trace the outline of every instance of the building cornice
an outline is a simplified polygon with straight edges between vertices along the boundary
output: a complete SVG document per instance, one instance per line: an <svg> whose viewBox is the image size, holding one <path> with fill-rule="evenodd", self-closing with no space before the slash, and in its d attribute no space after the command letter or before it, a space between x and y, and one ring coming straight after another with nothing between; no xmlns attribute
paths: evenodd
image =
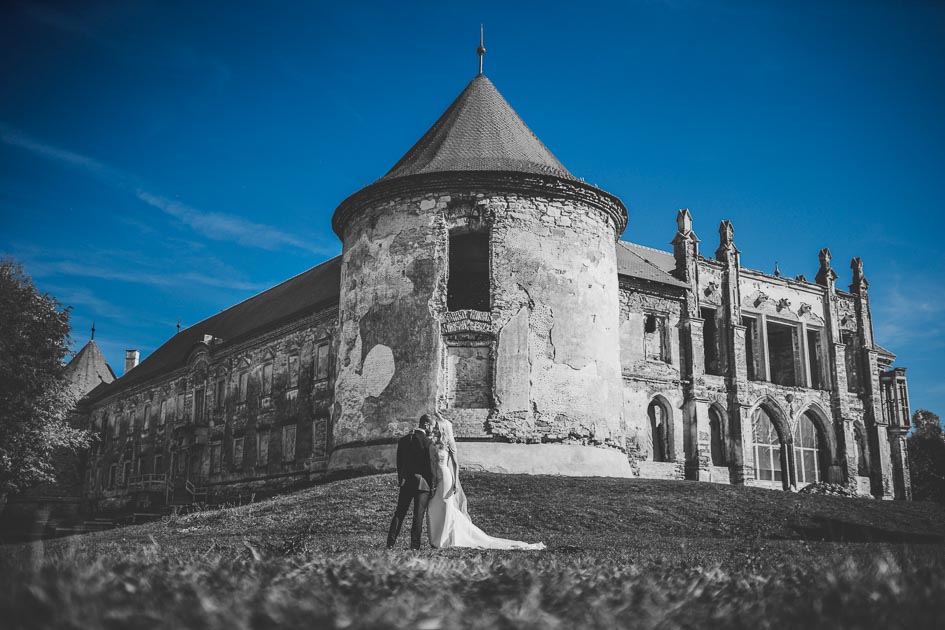
<svg viewBox="0 0 945 630"><path fill-rule="evenodd" d="M346 225L366 207L388 200L431 193L461 194L488 191L492 193L512 193L557 198L568 201L576 201L590 206L602 212L611 222L615 231L615 241L624 232L628 221L627 209L618 197L578 180L569 180L551 176L526 173L491 171L456 171L419 174L377 181L356 192L343 201L337 208L332 219L332 228L343 242Z"/></svg>

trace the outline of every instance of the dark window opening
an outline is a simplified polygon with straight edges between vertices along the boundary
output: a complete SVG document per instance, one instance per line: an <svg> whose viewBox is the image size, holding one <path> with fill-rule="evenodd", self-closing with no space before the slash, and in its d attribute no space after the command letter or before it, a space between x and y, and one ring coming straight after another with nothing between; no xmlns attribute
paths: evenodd
<svg viewBox="0 0 945 630"><path fill-rule="evenodd" d="M859 389L859 376L857 366L857 351L854 334L850 331L841 331L841 340L845 347L845 363L847 379L847 391L856 393Z"/></svg>
<svg viewBox="0 0 945 630"><path fill-rule="evenodd" d="M203 387L196 389L194 393L194 411L193 409L194 424L201 425L204 418L205 395Z"/></svg>
<svg viewBox="0 0 945 630"><path fill-rule="evenodd" d="M722 418L716 409L710 407L709 412L709 418L711 437L711 443L710 447L712 464L716 466L725 466L726 464L724 435Z"/></svg>
<svg viewBox="0 0 945 630"><path fill-rule="evenodd" d="M644 353L646 360L655 361L670 362L666 332L666 321L665 317L651 314L646 314L644 321Z"/></svg>
<svg viewBox="0 0 945 630"><path fill-rule="evenodd" d="M719 342L718 329L715 309L701 308L701 316L704 320L703 329L703 342L704 350L705 372L712 375L721 375L721 368L719 358Z"/></svg>
<svg viewBox="0 0 945 630"><path fill-rule="evenodd" d="M807 330L808 342L808 357L811 381L810 386L816 389L825 389L826 385L824 381L820 349L820 332L815 330Z"/></svg>
<svg viewBox="0 0 945 630"><path fill-rule="evenodd" d="M315 350L315 367L314 369L315 381L321 381L329 379L329 342L324 342L319 344L318 344Z"/></svg>
<svg viewBox="0 0 945 630"><path fill-rule="evenodd" d="M670 446L672 442L670 428L668 424L669 418L663 406L655 400L649 404L648 411L652 441L652 460L656 462L666 462L671 461L671 450Z"/></svg>
<svg viewBox="0 0 945 630"><path fill-rule="evenodd" d="M656 321L656 317L653 315L646 315L645 319L644 328L644 333L649 334L656 332L657 328Z"/></svg>
<svg viewBox="0 0 945 630"><path fill-rule="evenodd" d="M226 386L226 381L222 379L216 382L215 404L215 409L220 410L224 409Z"/></svg>
<svg viewBox="0 0 945 630"><path fill-rule="evenodd" d="M758 328L756 318L743 317L743 324L746 328L745 341L745 350L748 380L759 380L759 371L755 359L755 350L757 338L757 332Z"/></svg>
<svg viewBox="0 0 945 630"><path fill-rule="evenodd" d="M797 340L794 327L768 321L767 332L770 373L770 382L786 386L796 386L797 382L795 361Z"/></svg>
<svg viewBox="0 0 945 630"><path fill-rule="evenodd" d="M482 311L491 311L491 305L489 267L489 236L485 233L451 234L449 242L449 274L447 290L447 307L449 311L468 309Z"/></svg>
<svg viewBox="0 0 945 630"><path fill-rule="evenodd" d="M857 465L857 476L869 476L869 470L868 449L863 429L858 426L854 426L854 447L856 455Z"/></svg>

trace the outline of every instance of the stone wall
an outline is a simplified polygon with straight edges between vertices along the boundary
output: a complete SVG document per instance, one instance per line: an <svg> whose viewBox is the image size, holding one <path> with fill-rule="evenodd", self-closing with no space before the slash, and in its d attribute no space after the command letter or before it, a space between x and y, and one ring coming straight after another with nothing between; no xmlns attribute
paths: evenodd
<svg viewBox="0 0 945 630"><path fill-rule="evenodd" d="M514 442L555 442L623 447L619 357L615 226L610 216L577 200L557 196L552 188L542 195L470 189L461 194L432 192L379 200L363 207L345 224L340 329L334 421L336 444L357 446L379 441L391 441L415 425L419 415L436 410L455 422L457 437L494 438ZM447 303L450 234L458 232L489 233L490 311L449 311ZM495 375L479 382L487 384L488 391L470 389L472 373ZM371 360L377 352L389 358L384 361Z"/></svg>
<svg viewBox="0 0 945 630"><path fill-rule="evenodd" d="M337 313L331 309L236 343L209 338L192 349L187 365L147 382L104 398L88 408L90 425L98 440L90 455L85 487L94 507L101 510L135 507L148 510L156 501L189 502L186 481L213 494L215 489L286 477L301 477L327 467L330 429L329 420L332 391L330 351ZM148 475L166 475L166 486Z"/></svg>

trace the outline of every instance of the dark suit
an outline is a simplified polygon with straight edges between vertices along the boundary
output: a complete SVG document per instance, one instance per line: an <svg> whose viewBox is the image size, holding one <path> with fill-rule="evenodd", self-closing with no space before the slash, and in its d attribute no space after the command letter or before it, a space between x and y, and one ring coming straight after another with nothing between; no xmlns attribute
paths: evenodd
<svg viewBox="0 0 945 630"><path fill-rule="evenodd" d="M421 428L399 439L397 451L397 467L400 490L396 510L390 525L387 542L388 547L393 547L412 501L414 505L411 532L411 549L420 549L423 523L431 493L435 487L436 475L438 468L436 447Z"/></svg>

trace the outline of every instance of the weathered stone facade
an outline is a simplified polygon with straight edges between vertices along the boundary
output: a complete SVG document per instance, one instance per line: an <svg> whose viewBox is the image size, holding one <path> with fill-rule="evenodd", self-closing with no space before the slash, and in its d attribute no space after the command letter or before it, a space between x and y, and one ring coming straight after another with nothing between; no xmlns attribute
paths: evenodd
<svg viewBox="0 0 945 630"><path fill-rule="evenodd" d="M100 439L90 458L85 491L98 505L190 501L231 495L351 466L392 467L395 442L424 413L436 413L453 421L464 467L505 472L654 477L793 488L819 481L843 483L882 498L909 498L908 464L903 442L909 419L905 371L872 338L867 281L856 258L850 292L839 291L826 248L815 283L742 268L731 223L722 221L715 258L701 256L688 209L678 212L672 253L618 241L627 224L627 211L618 198L574 178L534 136L484 76L477 76L431 129L386 176L343 201L334 214L333 227L344 245L341 256L180 333L117 382L94 391L83 407Z"/></svg>

